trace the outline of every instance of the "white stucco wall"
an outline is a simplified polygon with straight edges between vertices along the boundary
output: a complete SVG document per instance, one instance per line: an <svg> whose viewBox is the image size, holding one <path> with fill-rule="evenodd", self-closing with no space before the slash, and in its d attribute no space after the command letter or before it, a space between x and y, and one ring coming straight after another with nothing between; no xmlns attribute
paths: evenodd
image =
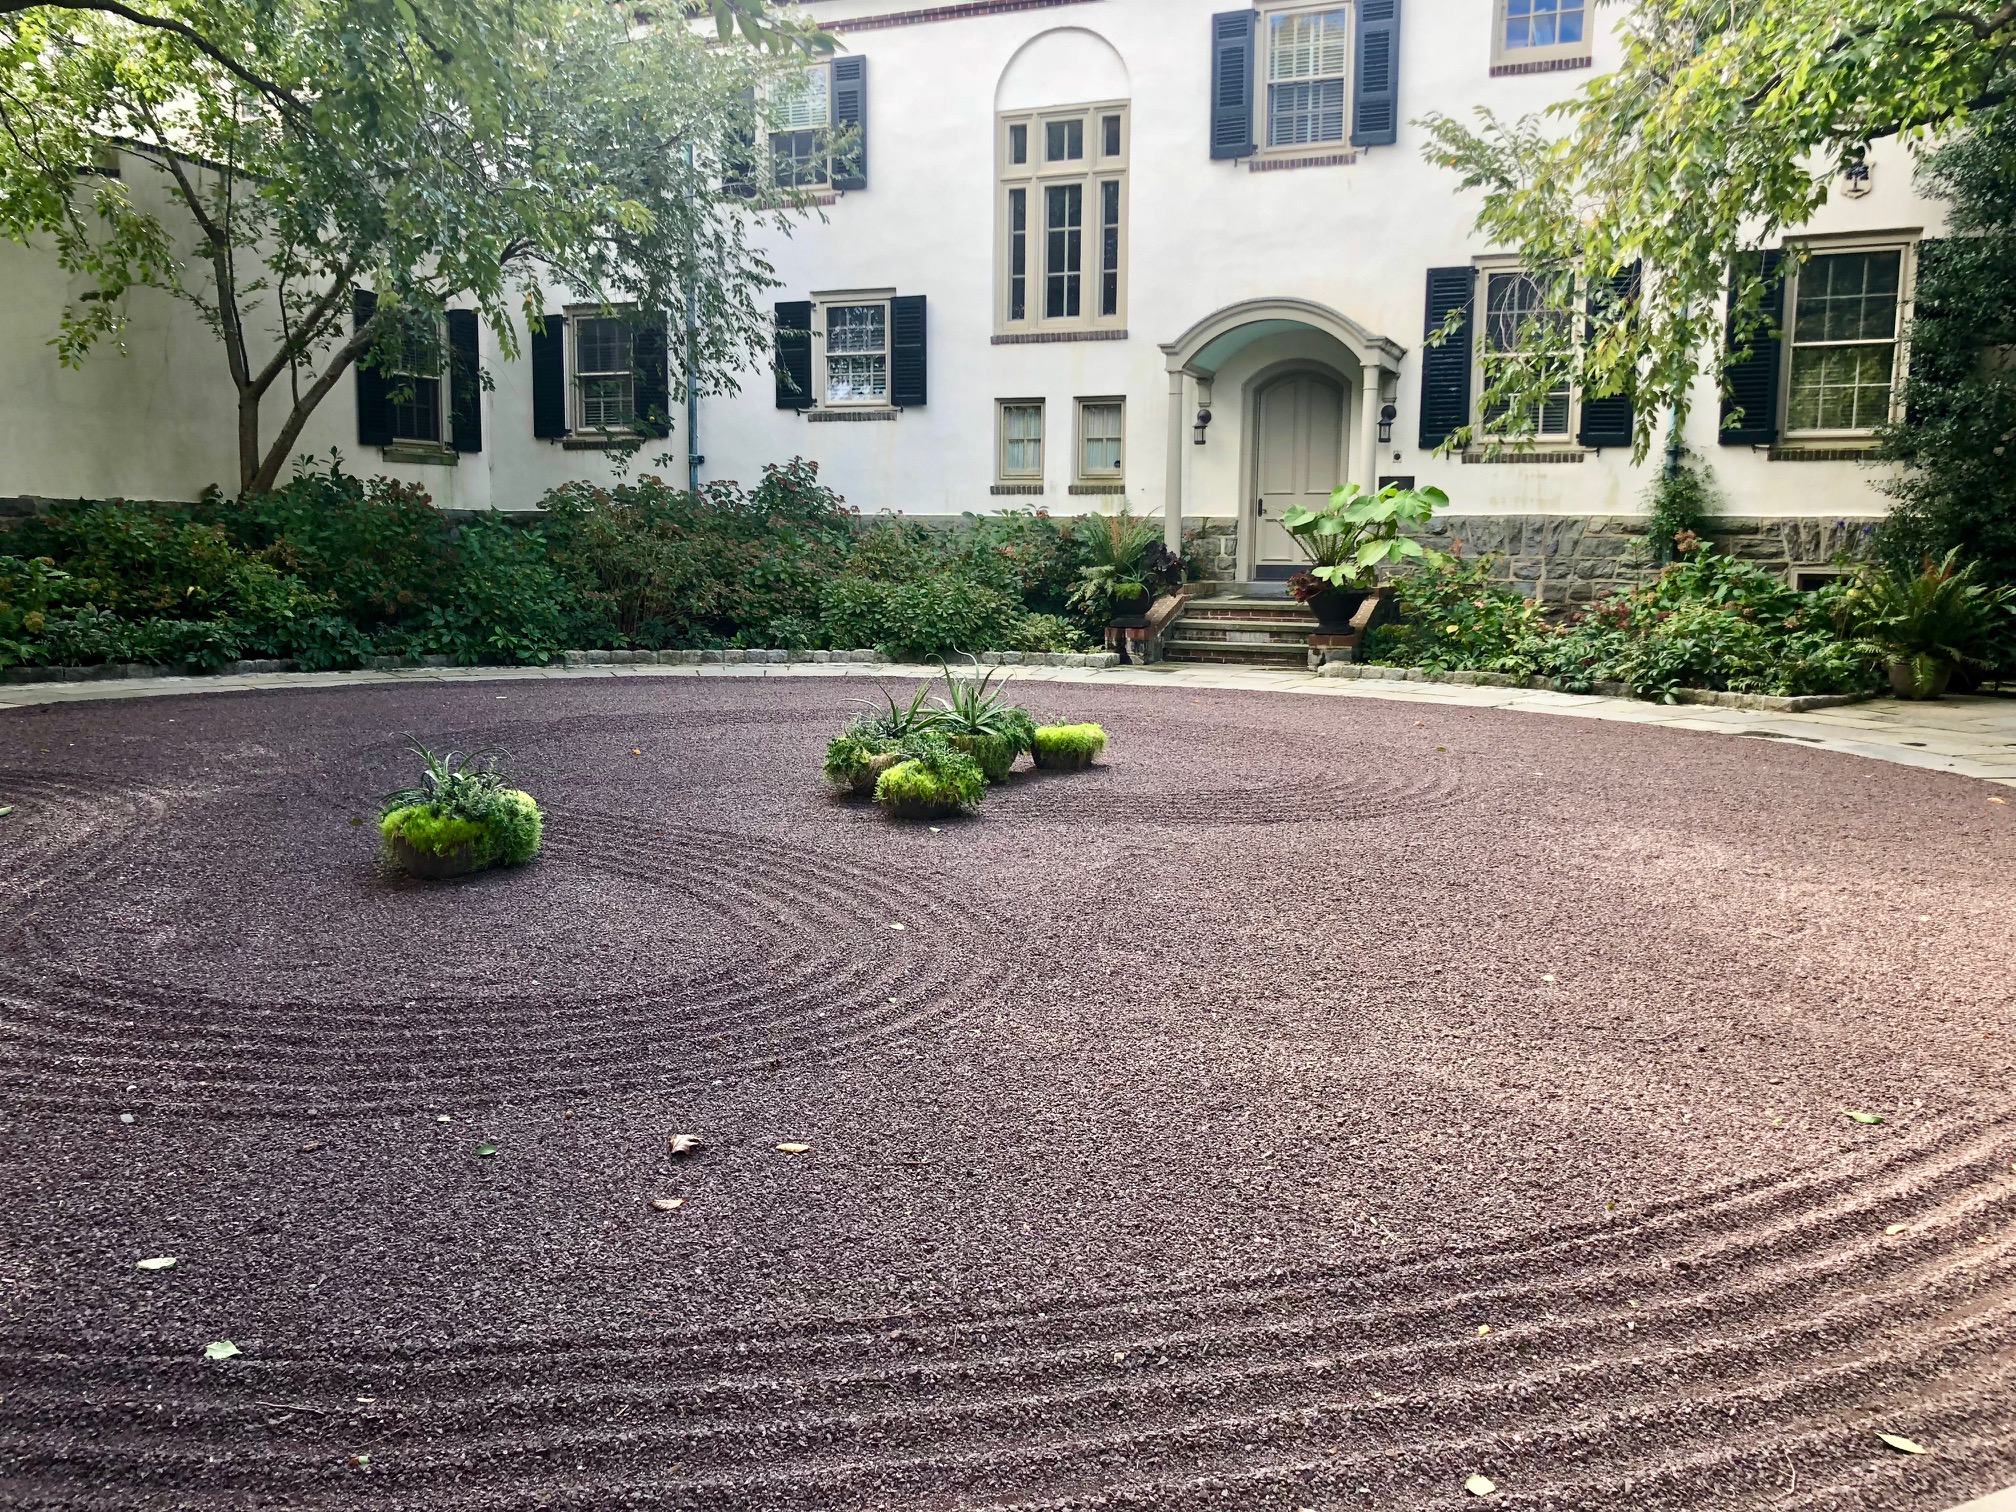
<svg viewBox="0 0 2016 1512"><path fill-rule="evenodd" d="M1403 123L1398 145L1361 150L1356 163L1265 173L1207 156L1209 21L1230 0L1096 0L842 33L869 65L869 188L849 193L772 248L785 300L845 288L888 288L929 297L929 403L882 424L830 424L775 407L768 371L750 371L738 396L705 400L699 433L708 477L753 481L764 462L806 456L859 508L933 514L1036 504L1062 513L1101 504L1068 492L1075 398L1126 395L1129 499L1139 510L1163 507L1168 390L1162 346L1214 311L1242 300L1286 295L1317 301L1404 348L1394 439L1376 469L1441 485L1461 512L1600 514L1632 511L1651 469L1609 450L1571 466L1467 465L1416 446L1425 270L1494 252L1471 234L1474 205L1420 155L1421 131ZM95 355L80 373L59 372L46 342L66 286L46 255L0 246L0 494L190 496L207 483L233 484L231 397L218 348L190 315L154 295L135 295L129 357ZM1115 97L1130 100L1128 341L993 345L996 109ZM484 453L452 468L389 465L357 454L352 386L342 384L311 425L302 450L341 448L352 466L421 480L445 506L527 508L554 482L610 475L606 459L532 439L527 367L493 362ZM1587 81L1587 70L1490 78L1490 7L1481 0L1405 0L1400 51L1400 113L1534 110ZM1717 404L1704 383L1688 429L1734 515L1850 516L1881 512L1876 470L1854 462L1771 462L1762 452L1717 445ZM1250 372L1297 349L1285 336L1249 348L1218 378L1209 444L1185 449L1184 515L1235 515L1247 500L1240 389ZM1813 229L1939 233L1938 206L1914 195L1908 157L1887 143L1875 153L1872 194L1828 205ZM1044 397L1049 428L1047 492L1040 498L992 496L997 398ZM812 11L827 22L927 9L927 0L816 0ZM1615 59L1597 9L1596 68ZM685 452L679 434L644 455Z"/></svg>

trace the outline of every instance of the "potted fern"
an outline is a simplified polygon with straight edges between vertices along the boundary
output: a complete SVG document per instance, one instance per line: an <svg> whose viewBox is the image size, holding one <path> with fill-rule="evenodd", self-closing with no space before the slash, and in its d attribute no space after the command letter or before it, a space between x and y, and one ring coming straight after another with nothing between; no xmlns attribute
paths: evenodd
<svg viewBox="0 0 2016 1512"><path fill-rule="evenodd" d="M1975 563L1962 564L1957 547L1935 564L1928 556L1917 574L1908 576L1892 570L1864 570L1844 600L1843 614L1851 631L1875 643L1883 653L1892 690L1898 697L1920 701L1943 696L1957 668L1989 666L1997 642L2010 635L2016 592L1980 582Z"/></svg>
<svg viewBox="0 0 2016 1512"><path fill-rule="evenodd" d="M1322 509L1289 508L1281 520L1312 566L1289 581L1290 592L1313 612L1323 629L1345 628L1377 584L1378 569L1417 559L1439 560L1441 556L1401 532L1427 526L1435 509L1448 505L1447 495L1437 488L1404 489L1394 484L1369 494L1353 482L1335 489Z"/></svg>
<svg viewBox="0 0 2016 1512"><path fill-rule="evenodd" d="M1096 623L1145 615L1160 595L1174 590L1183 580L1182 561L1164 542L1161 522L1154 517L1137 516L1124 506L1113 514L1092 516L1078 522L1074 531L1083 541L1088 562L1067 602Z"/></svg>
<svg viewBox="0 0 2016 1512"><path fill-rule="evenodd" d="M388 794L381 802L380 835L386 855L400 869L418 878L439 879L468 874L494 865L522 865L538 853L543 837L543 814L530 794L507 785L501 770L501 757L493 753L437 755L418 740L409 741L424 770L421 784Z"/></svg>

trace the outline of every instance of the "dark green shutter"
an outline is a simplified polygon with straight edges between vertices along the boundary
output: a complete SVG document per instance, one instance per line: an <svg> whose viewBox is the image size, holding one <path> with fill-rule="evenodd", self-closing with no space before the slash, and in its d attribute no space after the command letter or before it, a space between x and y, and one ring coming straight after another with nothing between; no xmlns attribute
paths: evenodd
<svg viewBox="0 0 2016 1512"><path fill-rule="evenodd" d="M810 301L784 301L775 306L777 345L775 364L777 408L804 410L813 406L811 325L812 307Z"/></svg>
<svg viewBox="0 0 2016 1512"><path fill-rule="evenodd" d="M531 334L531 368L533 395L533 432L536 438L563 439L569 434L568 409L566 398L564 347L566 318L559 314L545 314L542 328Z"/></svg>
<svg viewBox="0 0 2016 1512"><path fill-rule="evenodd" d="M891 402L898 407L918 407L927 404L928 386L926 296L898 296L891 301Z"/></svg>
<svg viewBox="0 0 2016 1512"><path fill-rule="evenodd" d="M1387 145L1397 141L1398 115L1397 91L1400 14L1400 0L1360 0L1357 6L1356 49L1356 86L1353 103L1353 125L1350 140L1354 146Z"/></svg>
<svg viewBox="0 0 2016 1512"><path fill-rule="evenodd" d="M393 440L391 410L387 396L391 387L387 377L369 364L372 353L368 349L356 362L356 395L359 446L380 447L390 445ZM374 291L353 290L353 330L362 329L375 315L378 300Z"/></svg>
<svg viewBox="0 0 2016 1512"><path fill-rule="evenodd" d="M1453 311L1464 311L1465 322L1439 346L1424 344L1421 353L1419 445L1426 450L1442 446L1451 433L1470 424L1472 351L1474 340L1473 307L1476 270L1468 265L1427 270L1424 336L1434 335Z"/></svg>
<svg viewBox="0 0 2016 1512"><path fill-rule="evenodd" d="M1779 429L1779 377L1784 298L1781 250L1742 254L1732 274L1728 299L1727 350L1744 354L1724 371L1725 396L1721 405L1722 428L1718 439L1722 445L1768 445L1776 441ZM1735 313L1740 283L1750 273L1762 277L1766 287L1759 306L1764 325L1744 339L1735 329ZM1741 411L1741 416L1732 427L1728 422Z"/></svg>
<svg viewBox="0 0 2016 1512"><path fill-rule="evenodd" d="M1628 391L1620 394L1583 400L1578 442L1585 447L1628 447L1633 445L1635 417L1632 397ZM1634 319L1636 305L1641 289L1641 265L1634 262L1629 268L1608 279L1610 298L1606 301L1592 293L1587 309L1590 322Z"/></svg>
<svg viewBox="0 0 2016 1512"><path fill-rule="evenodd" d="M1254 94L1255 12L1250 9L1215 14L1212 20L1210 131L1210 154L1213 159L1235 159L1250 156L1256 151L1254 136Z"/></svg>
<svg viewBox="0 0 2016 1512"><path fill-rule="evenodd" d="M448 341L451 444L457 453L481 453L483 446L482 393L478 314L468 310L451 310L445 313Z"/></svg>
<svg viewBox="0 0 2016 1512"><path fill-rule="evenodd" d="M663 316L645 318L636 328L633 336L634 402L637 430L646 436L665 437L671 433L668 342Z"/></svg>
<svg viewBox="0 0 2016 1512"><path fill-rule="evenodd" d="M834 128L848 134L851 142L846 151L833 162L833 187L838 190L864 190L868 187L867 152L866 59L858 54L835 58L832 63L832 111Z"/></svg>
<svg viewBox="0 0 2016 1512"><path fill-rule="evenodd" d="M755 90L751 88L743 91L736 109L725 128L722 161L725 193L744 198L754 197L757 189L756 175L757 171L758 111Z"/></svg>

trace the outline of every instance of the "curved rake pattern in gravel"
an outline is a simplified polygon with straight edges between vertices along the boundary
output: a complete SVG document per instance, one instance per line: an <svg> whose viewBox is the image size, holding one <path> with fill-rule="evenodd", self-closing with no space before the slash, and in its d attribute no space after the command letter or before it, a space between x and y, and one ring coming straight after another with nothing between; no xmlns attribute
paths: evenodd
<svg viewBox="0 0 2016 1512"><path fill-rule="evenodd" d="M1064 821L1073 825L1158 826L1237 828L1359 821L1394 814L1420 815L1457 798L1460 786L1454 771L1443 769L1409 775L1363 771L1341 772L1326 781L1214 788L1181 785L1158 791L1044 777L996 790L986 799L987 810L1027 821Z"/></svg>
<svg viewBox="0 0 2016 1512"><path fill-rule="evenodd" d="M0 804L12 805L14 812L6 817L6 886L0 889L0 921L14 921L37 910L51 898L85 883L119 860L127 846L162 822L173 796L167 792L114 779L44 771L0 770Z"/></svg>
<svg viewBox="0 0 2016 1512"><path fill-rule="evenodd" d="M62 1478L76 1496L128 1494L147 1468L228 1505L590 1507L638 1504L712 1512L945 1504L948 1485L967 1507L1184 1509L1367 1504L1388 1508L1446 1505L1465 1474L1482 1467L1502 1483L1507 1504L1567 1509L1696 1508L1782 1489L1788 1465L1817 1506L1871 1473L1874 1421L1845 1409L1874 1395L1911 1401L1912 1424L1928 1436L1944 1421L1997 1449L1969 1420L1965 1395L2016 1387L2016 1286L2010 1283L2016 1130L1949 1122L1898 1138L1886 1157L1725 1190L1628 1221L1583 1226L1418 1261L988 1316L900 1319L755 1332L247 1359L225 1381L184 1360L0 1353L0 1424L30 1481ZM166 1370L202 1383L166 1421L148 1388ZM329 1488L357 1452L369 1452L371 1473Z"/></svg>
<svg viewBox="0 0 2016 1512"><path fill-rule="evenodd" d="M26 956L1 968L0 1095L22 1110L102 1115L109 1105L171 1117L324 1119L685 1086L783 1065L858 1055L967 1014L990 999L980 978L903 943L955 928L920 887L860 870L807 849L681 825L643 824L597 814L568 814L539 865L583 867L678 894L693 905L722 912L751 934L746 961L627 992L568 997L547 992L457 1000L320 1002L246 1001L170 983L107 981ZM893 914L922 924L915 937L886 932Z"/></svg>

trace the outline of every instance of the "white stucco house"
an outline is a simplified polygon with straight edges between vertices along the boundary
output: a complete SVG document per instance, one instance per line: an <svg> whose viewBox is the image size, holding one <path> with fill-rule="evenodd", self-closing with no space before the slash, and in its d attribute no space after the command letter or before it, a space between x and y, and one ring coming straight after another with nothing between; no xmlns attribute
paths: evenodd
<svg viewBox="0 0 2016 1512"><path fill-rule="evenodd" d="M753 480L764 462L804 455L861 509L937 517L1011 506L1071 513L1127 502L1202 532L1223 577L1285 576L1297 553L1276 522L1283 507L1351 480L1410 478L1450 494L1454 532L1512 557L1515 575L1554 586L1601 579L1656 463L1631 464L1629 406L1562 391L1529 451L1435 455L1448 431L1472 419L1492 343L1523 296L1517 261L1473 234L1473 201L1421 154L1421 113L1538 110L1613 60L1608 16L1583 0L1159 0L808 0L807 9L846 45L772 114L773 146L820 208L771 249L780 276L778 371L750 370L738 395L702 401L694 433L676 403L664 472ZM1939 205L1915 194L1909 156L1885 143L1802 234L1814 252L1785 291L1787 330L1738 373L1746 420L1728 431L1705 384L1685 439L1708 463L1746 551L1795 571L1822 568L1844 537L1886 506L1866 453L1902 370L1915 244L1939 231ZM230 388L209 335L167 300L135 295L128 354L62 371L48 342L67 284L51 257L0 245L0 496L185 498L234 478ZM587 434L622 422L662 384L666 354L589 312L556 308L548 333L513 363L484 351L495 387L457 402L444 383L394 413L368 374L346 384L317 414L301 450L343 449L351 467L421 481L443 507L527 509L554 483L607 472ZM822 129L858 127L859 151L838 164L821 156ZM1428 349L1423 334L1465 304L1468 339Z"/></svg>

